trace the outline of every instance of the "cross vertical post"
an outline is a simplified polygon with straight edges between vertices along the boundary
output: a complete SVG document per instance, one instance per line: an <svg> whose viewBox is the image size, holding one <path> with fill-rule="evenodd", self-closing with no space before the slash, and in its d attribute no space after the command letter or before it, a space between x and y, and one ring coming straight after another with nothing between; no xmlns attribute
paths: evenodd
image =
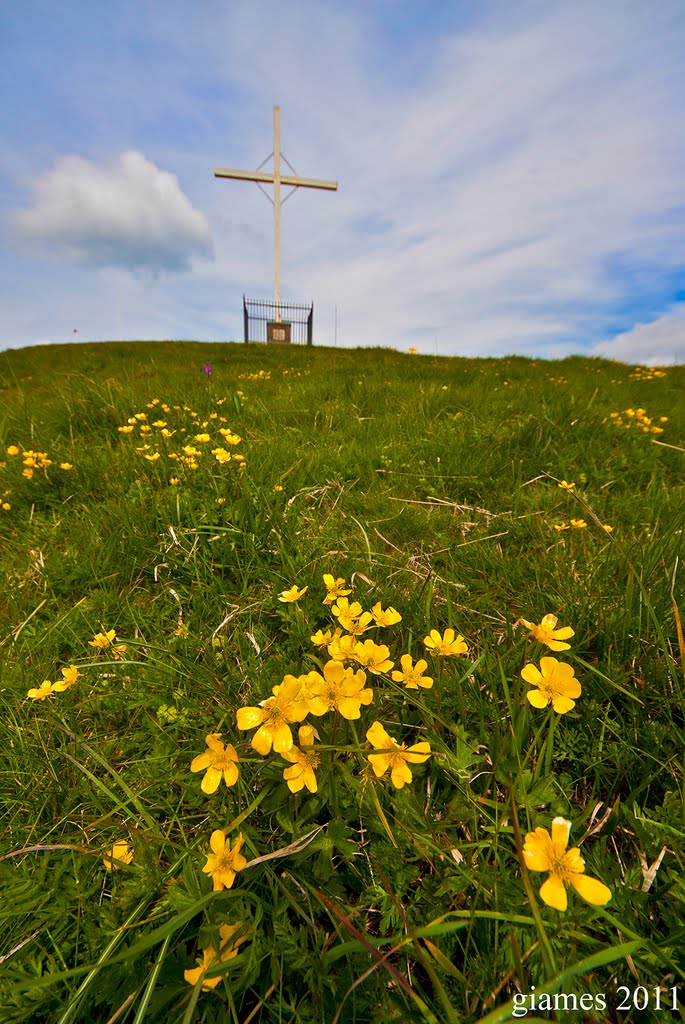
<svg viewBox="0 0 685 1024"><path fill-rule="evenodd" d="M281 182L280 175L280 106L275 106L273 112L274 140L273 158L274 162L274 173L273 177L274 189L273 205L274 209L274 293L276 308L276 320L281 323L281 268L280 245L280 215L281 205L280 186Z"/></svg>
<svg viewBox="0 0 685 1024"><path fill-rule="evenodd" d="M338 182L300 177L281 152L280 133L280 106L273 106L273 116L274 145L273 152L273 172L260 170L266 161L255 171L249 171L219 168L215 168L214 176L220 178L231 178L256 182L261 188L263 183L273 185L273 199L268 192L264 192L273 204L274 210L274 302L276 309L276 318L279 323L282 319L281 310L282 301L281 284L281 255L280 251L281 231L281 206L297 188L304 187L331 190L337 190ZM292 174L281 175L281 159L285 162ZM281 186L289 187L293 190L287 193L284 199L281 198Z"/></svg>

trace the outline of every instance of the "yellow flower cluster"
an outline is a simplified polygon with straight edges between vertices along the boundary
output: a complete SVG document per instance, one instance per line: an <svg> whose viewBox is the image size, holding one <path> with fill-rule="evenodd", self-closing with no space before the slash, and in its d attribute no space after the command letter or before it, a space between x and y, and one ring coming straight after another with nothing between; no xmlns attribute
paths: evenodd
<svg viewBox="0 0 685 1024"><path fill-rule="evenodd" d="M582 529L587 527L587 522L581 518L571 518L569 524L564 522L557 524L553 524L553 528L559 532L567 530L570 528ZM613 532L613 527L609 524L603 524L603 529L608 533Z"/></svg>
<svg viewBox="0 0 685 1024"><path fill-rule="evenodd" d="M525 665L521 672L521 677L535 688L525 695L531 705L537 708L546 708L551 702L554 710L559 714L566 713L575 706L575 700L581 693L581 686L575 675L573 667L552 657L541 657L539 669L531 663ZM536 640L556 652L570 649L570 644L564 642L574 635L574 630L568 626L557 629L558 618L552 614L546 614L539 625L522 618L518 621L530 631Z"/></svg>
<svg viewBox="0 0 685 1024"><path fill-rule="evenodd" d="M46 452L30 449L22 450L17 444L12 444L6 447L6 454L13 458L21 456L23 466L22 475L26 480L31 480L37 471L43 470L46 477L47 469L54 464ZM73 469L73 464L66 462L59 462L59 469L66 471ZM6 511L11 508L11 503L6 502L0 502L0 507ZM10 490L5 490L3 498L10 494ZM0 469L5 468L5 463L0 463Z"/></svg>
<svg viewBox="0 0 685 1024"><path fill-rule="evenodd" d="M567 849L572 822L557 816L552 822L551 835L546 829L539 827L526 835L522 853L528 871L549 872L549 876L540 889L540 896L546 904L562 912L567 908L566 884L572 885L584 900L594 905L605 905L611 898L611 891L600 881L585 875L585 864L578 848ZM539 669L531 663L525 665L520 674L524 680L534 687L525 695L532 706L541 709L551 704L556 713L563 714L571 710L581 693L581 683L576 679L573 667L552 657L541 657ZM568 626L557 628L558 618L552 614L546 614L538 625L522 618L518 621L528 629L536 640L556 652L570 649L570 644L564 642L574 636L574 630Z"/></svg>
<svg viewBox="0 0 685 1024"><path fill-rule="evenodd" d="M80 673L76 666L72 665L61 669L62 678L54 683L49 680L45 680L36 688L32 688L27 691L27 696L33 700L44 700L56 693L64 691L76 683Z"/></svg>
<svg viewBox="0 0 685 1024"><path fill-rule="evenodd" d="M39 686L28 690L26 695L33 700L45 700L57 693L63 692L75 684L80 677L80 672L77 666L73 664L60 670L62 678L54 682L46 679ZM107 650L114 660L120 660L126 655L127 645L123 643L113 643L116 639L115 629L103 633L99 633L87 643L97 651Z"/></svg>
<svg viewBox="0 0 685 1024"><path fill-rule="evenodd" d="M630 379L641 381L650 381L654 379L662 378L666 376L666 372L662 369L643 367L637 366L633 372L628 375L629 380Z"/></svg>
<svg viewBox="0 0 685 1024"><path fill-rule="evenodd" d="M93 640L89 641L89 645L93 647L97 650L109 649L111 656L116 660L122 659L127 651L127 645L122 643L114 644L113 641L117 639L113 629L103 633L96 634Z"/></svg>
<svg viewBox="0 0 685 1024"><path fill-rule="evenodd" d="M255 372L240 374L238 379L245 380L271 380L271 371L260 370Z"/></svg>
<svg viewBox="0 0 685 1024"><path fill-rule="evenodd" d="M339 624L334 628L318 631L310 638L317 647L326 648L329 658L321 668L296 676L287 674L258 705L238 708L236 722L239 731L254 730L249 746L264 758L274 752L289 764L283 770L283 778L292 793L318 791L317 770L321 759L315 745L320 736L312 724L301 724L308 716L321 717L331 713L338 719L353 721L360 719L363 708L373 703L374 691L367 683L367 674L389 673L394 666L388 646L358 636L372 628L384 628L400 622L403 616L394 608L377 602L368 612L357 602L348 600L351 590L342 578L324 574L326 593L323 601ZM413 780L409 765L424 763L431 755L430 743L424 741L408 746L391 736L378 719L365 731L371 753L367 753L368 765L378 779L389 773L393 786L399 789ZM207 749L192 760L191 772L204 772L201 787L206 794L216 793L222 780L230 787L239 780L239 756L234 745L221 743L221 733L209 733L205 740ZM239 852L243 837L231 848L223 831L213 832L205 872L212 876L214 888L229 888L246 862ZM428 663L405 654L400 658L401 670L392 671L392 679L409 689L432 688L433 680L424 674ZM449 629L442 634L434 629L423 643L436 656L460 655L468 649L462 636ZM278 599L288 604L298 601L309 588L295 585L280 594ZM292 732L298 724L297 744Z"/></svg>
<svg viewBox="0 0 685 1024"><path fill-rule="evenodd" d="M204 446L212 444L213 437L208 428L217 431L214 440L215 446L209 450L219 464L224 465L232 461L243 471L248 467L244 455L229 450L241 444L242 438L227 426L227 419L217 411L212 411L207 420L201 420L199 414L188 406L169 405L156 398L146 405L155 417L149 424L147 412L138 412L129 417L126 423L116 428L123 436L137 432L141 442L135 448L135 452L150 462L158 462L163 455L187 471L197 471L205 454ZM169 479L170 486L178 486L181 478L174 474ZM172 430L169 425L173 416L180 422ZM168 444L175 435L180 435L172 447ZM220 406L226 399L215 399L215 404ZM159 412L164 413L163 417L156 417Z"/></svg>
<svg viewBox="0 0 685 1024"><path fill-rule="evenodd" d="M648 416L645 408L627 408L622 413L616 412L610 413L610 417L617 427L634 428L644 433L659 434L664 433L664 428L655 424L653 418ZM659 424L668 422L668 417L662 415L658 420Z"/></svg>

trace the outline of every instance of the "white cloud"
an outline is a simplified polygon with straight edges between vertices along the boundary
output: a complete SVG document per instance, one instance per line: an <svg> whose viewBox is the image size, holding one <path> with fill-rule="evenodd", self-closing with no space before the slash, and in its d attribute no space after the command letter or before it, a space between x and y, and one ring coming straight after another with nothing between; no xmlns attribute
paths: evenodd
<svg viewBox="0 0 685 1024"><path fill-rule="evenodd" d="M99 267L111 266L179 271L188 268L193 256L210 256L212 251L210 230L205 216L195 208L180 188L176 176L159 168L137 151L131 150L122 153L107 165L99 166L78 156L62 157L51 170L33 180L33 204L13 212L12 225L20 239L36 248L70 259L76 263Z"/></svg>
<svg viewBox="0 0 685 1024"><path fill-rule="evenodd" d="M639 323L629 330L594 346L591 354L620 361L654 366L685 363L685 301L672 307L664 315L649 323Z"/></svg>

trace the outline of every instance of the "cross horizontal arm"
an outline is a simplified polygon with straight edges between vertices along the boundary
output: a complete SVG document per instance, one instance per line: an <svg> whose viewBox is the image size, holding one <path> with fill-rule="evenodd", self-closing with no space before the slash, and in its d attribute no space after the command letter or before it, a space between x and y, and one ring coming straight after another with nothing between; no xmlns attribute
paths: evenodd
<svg viewBox="0 0 685 1024"><path fill-rule="evenodd" d="M215 168L214 176L218 178L228 178L246 180L258 182L273 183L276 177L273 173L258 171L248 171L219 168ZM331 181L290 176L279 175L279 182L285 186L300 187L307 187L332 190L337 190L338 186L337 181Z"/></svg>

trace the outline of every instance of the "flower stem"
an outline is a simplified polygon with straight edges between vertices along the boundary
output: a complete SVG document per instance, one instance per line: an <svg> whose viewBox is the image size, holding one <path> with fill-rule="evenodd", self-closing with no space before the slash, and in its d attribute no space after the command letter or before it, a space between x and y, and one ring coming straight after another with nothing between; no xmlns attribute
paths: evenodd
<svg viewBox="0 0 685 1024"><path fill-rule="evenodd" d="M548 776L551 773L554 742L554 736L556 727L557 717L556 713L550 707L550 717L548 733L546 741L545 762L545 772Z"/></svg>
<svg viewBox="0 0 685 1024"><path fill-rule="evenodd" d="M538 903L530 879L524 856L513 782L510 776L509 781L509 790L513 828L516 847L516 853L519 864L523 886L528 899L540 943L540 949L548 981L558 973L552 948L546 932Z"/></svg>

